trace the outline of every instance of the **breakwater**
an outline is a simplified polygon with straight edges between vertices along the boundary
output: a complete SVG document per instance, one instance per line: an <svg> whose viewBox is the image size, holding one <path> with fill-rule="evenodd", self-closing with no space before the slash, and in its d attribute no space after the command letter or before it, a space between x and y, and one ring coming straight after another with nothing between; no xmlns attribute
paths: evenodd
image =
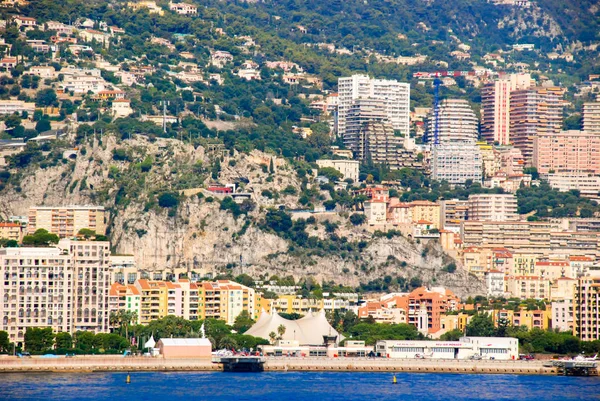
<svg viewBox="0 0 600 401"><path fill-rule="evenodd" d="M287 358L268 358L264 364L264 371L313 371L382 372L447 373L554 375L558 374L557 368L541 361L459 360L359 358ZM98 372L125 371L129 372L142 371L222 371L222 366L214 363L209 359L172 359L140 357L105 356L79 356L71 358L46 358L40 357L24 358L6 357L0 358L0 372ZM597 377L598 373L595 368L590 374Z"/></svg>

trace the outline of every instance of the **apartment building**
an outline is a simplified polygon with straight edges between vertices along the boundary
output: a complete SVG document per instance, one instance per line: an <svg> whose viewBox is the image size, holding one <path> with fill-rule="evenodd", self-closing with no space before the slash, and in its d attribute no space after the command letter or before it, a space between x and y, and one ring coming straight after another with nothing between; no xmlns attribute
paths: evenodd
<svg viewBox="0 0 600 401"><path fill-rule="evenodd" d="M22 240L25 232L24 227L20 223L8 222L0 222L0 238L5 239L17 241L19 244Z"/></svg>
<svg viewBox="0 0 600 401"><path fill-rule="evenodd" d="M145 279L140 279L134 284L140 293L140 311L139 320L140 324L147 324L154 320L160 319L168 315L167 309L168 301L167 282L156 281L152 281Z"/></svg>
<svg viewBox="0 0 600 401"><path fill-rule="evenodd" d="M510 100L510 135L511 141L516 147L520 149L528 166L533 165L533 146L535 137L543 135L550 135L559 133L562 127L562 112L563 108L562 97L562 90L559 88L533 88L513 91Z"/></svg>
<svg viewBox="0 0 600 401"><path fill-rule="evenodd" d="M500 222L473 221L469 220L462 223L461 228L461 238L465 246L473 246L487 248L505 248L513 252L532 253L532 254L566 258L570 256L584 256L600 260L600 232L582 232L560 231L559 224L548 222L508 221Z"/></svg>
<svg viewBox="0 0 600 401"><path fill-rule="evenodd" d="M600 270L591 270L589 275L579 278L576 284L575 290L574 307L574 333L581 341L589 341L600 340Z"/></svg>
<svg viewBox="0 0 600 401"><path fill-rule="evenodd" d="M573 302L573 298L569 299L564 299L553 301L551 304L552 311L551 326L553 330L558 330L562 332L568 332L573 333L574 325L574 315L573 311L574 307Z"/></svg>
<svg viewBox="0 0 600 401"><path fill-rule="evenodd" d="M485 274L485 278L487 290L487 295L491 297L502 297L505 295L504 272L497 270L488 270Z"/></svg>
<svg viewBox="0 0 600 401"><path fill-rule="evenodd" d="M511 194L473 194L469 196L467 203L468 207L468 217L470 220L485 221L514 221L519 219L517 211L517 200L515 195Z"/></svg>
<svg viewBox="0 0 600 401"><path fill-rule="evenodd" d="M426 201L415 201L408 203L412 210L412 216L413 222L426 221L431 222L435 228L439 229L440 227L439 223L440 219L440 205L434 202Z"/></svg>
<svg viewBox="0 0 600 401"><path fill-rule="evenodd" d="M551 187L562 192L567 192L571 190L578 190L582 196L594 199L599 199L600 187L600 175L596 175L591 173L581 172L570 172L568 173L565 172L561 173L547 173L546 178Z"/></svg>
<svg viewBox="0 0 600 401"><path fill-rule="evenodd" d="M451 290L440 287L434 287L430 289L423 287L419 287L408 294L395 296L390 303L388 300L388 307L392 305L406 311L407 319L407 323L415 326L422 332L426 334L437 333L441 328L441 316L447 312L458 310L460 300Z"/></svg>
<svg viewBox="0 0 600 401"><path fill-rule="evenodd" d="M494 158L494 164L490 173L492 175L499 173L503 173L509 176L519 176L523 175L525 161L522 153L519 148L512 146L494 146L493 150Z"/></svg>
<svg viewBox="0 0 600 401"><path fill-rule="evenodd" d="M482 110L482 120L481 129L482 137L486 139L488 143L497 143L501 145L507 145L511 143L510 126L510 103L511 93L516 90L526 89L532 86L533 84L530 74L512 74L499 77L495 81L485 84L482 90L482 98L481 102Z"/></svg>
<svg viewBox="0 0 600 401"><path fill-rule="evenodd" d="M208 282L198 283L199 295L203 300L202 310L203 318L213 318L223 320L231 325L235 322L235 318L243 311L247 311L251 317L255 315L255 290L234 282L226 280L220 280L216 282Z"/></svg>
<svg viewBox="0 0 600 401"><path fill-rule="evenodd" d="M506 290L511 296L523 299L550 299L550 280L540 276L508 276L505 280Z"/></svg>
<svg viewBox="0 0 600 401"><path fill-rule="evenodd" d="M397 324L406 323L406 310L399 308L388 308L385 303L377 301L368 301L359 307L358 306L356 315L361 319L372 318L376 323L391 324Z"/></svg>
<svg viewBox="0 0 600 401"><path fill-rule="evenodd" d="M295 295L282 295L273 301L271 307L274 310L285 313L297 313L302 315L306 315L310 312L320 312L324 307L323 300L321 299L302 298Z"/></svg>
<svg viewBox="0 0 600 401"><path fill-rule="evenodd" d="M600 101L584 103L583 108L583 131L589 134L600 135Z"/></svg>
<svg viewBox="0 0 600 401"><path fill-rule="evenodd" d="M106 231L105 214L104 206L58 206L54 207L48 206L36 206L29 209L29 220L27 232L32 235L37 230L42 228L57 235L61 238L77 236L78 232L82 229L86 228L94 231L100 235L104 235Z"/></svg>
<svg viewBox="0 0 600 401"><path fill-rule="evenodd" d="M140 324L141 306L141 292L136 286L131 284L125 285L118 283L112 283L109 294L109 308L111 312L115 312L121 310L129 311L135 313L136 318L133 324Z"/></svg>
<svg viewBox="0 0 600 401"><path fill-rule="evenodd" d="M450 200L443 200L439 201L440 209L440 221L439 225L441 229L448 230L456 233L460 233L460 226L461 222L467 220L469 213L468 214L469 209L468 202L466 201L455 199Z"/></svg>
<svg viewBox="0 0 600 401"><path fill-rule="evenodd" d="M542 174L546 174L552 172L590 172L594 174L600 174L600 135L589 133L584 131L570 130L557 133L539 135L533 139L533 166L537 168L538 172Z"/></svg>
<svg viewBox="0 0 600 401"><path fill-rule="evenodd" d="M8 331L10 340L18 345L23 343L26 329L30 327L52 327L54 331L73 333L78 330L88 330L96 332L109 332L109 301L110 279L108 259L109 249L109 242L76 241L62 240L57 247L41 248L0 248L0 275L3 279L0 283L0 297L3 306L0 310L0 330Z"/></svg>
<svg viewBox="0 0 600 401"><path fill-rule="evenodd" d="M441 181L446 181L451 184L462 185L468 180L475 182L481 182L483 177L481 151L479 147L476 143L444 143L433 147L431 161L431 177L436 180Z"/></svg>
<svg viewBox="0 0 600 401"><path fill-rule="evenodd" d="M445 99L438 106L437 122L435 117L435 111L431 111L428 116L427 122L426 141L431 143L435 143L434 134L436 123L437 123L438 135L439 143L445 143L464 142L473 143L477 141L478 135L478 119L473 110L467 101L462 99Z"/></svg>
<svg viewBox="0 0 600 401"><path fill-rule="evenodd" d="M385 113L394 130L398 130L405 135L409 134L410 98L410 84L406 83L401 83L395 80L387 80L373 79L365 75L354 75L350 77L339 78L338 83L338 117L337 134L343 137L346 135L346 125L348 113L352 104L358 99L378 99L383 101L384 105Z"/></svg>
<svg viewBox="0 0 600 401"><path fill-rule="evenodd" d="M343 175L343 179L352 179L354 183L359 183L359 170L360 162L355 160L332 160L322 159L315 161L320 168L324 168L328 167L333 168L337 170Z"/></svg>
<svg viewBox="0 0 600 401"><path fill-rule="evenodd" d="M353 101L347 108L344 122L345 128L343 138L344 144L347 148L352 150L356 159L363 161L371 160L376 163L387 163L389 159L395 158L396 150L400 144L400 138L394 136L394 129L386 109L386 104L384 100L372 98L361 98Z"/></svg>

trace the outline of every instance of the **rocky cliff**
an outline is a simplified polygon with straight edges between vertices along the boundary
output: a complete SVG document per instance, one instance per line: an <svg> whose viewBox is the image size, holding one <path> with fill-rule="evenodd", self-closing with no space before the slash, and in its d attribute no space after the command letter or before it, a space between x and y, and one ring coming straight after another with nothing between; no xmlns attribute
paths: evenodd
<svg viewBox="0 0 600 401"><path fill-rule="evenodd" d="M376 238L362 227L355 227L348 222L347 214L332 213L327 220L338 222L337 235L346 237L350 242L365 241L364 249L351 257L330 253L316 255L290 248L290 243L274 233L266 232L258 226L267 209L275 206L298 207L298 195L282 195L275 200L262 195L264 190L277 191L292 187L299 190L300 182L296 173L284 159L256 151L249 154L232 154L207 145L194 147L175 140L162 139L151 142L142 137L122 142L111 136L88 141L79 147L76 159L63 159L51 167L32 166L20 172L20 182L7 186L0 194L0 211L3 218L13 215L26 215L30 205L102 204L109 212L109 233L115 254L133 254L139 267L150 271L179 268L202 273L246 273L257 278L275 274L314 278L352 286L386 277L420 278L424 284L447 286L461 295L484 293L483 283L459 269L453 274L441 270L453 260L443 253L437 242L418 242L404 237ZM202 188L213 182L227 183L237 182L243 191L250 194L255 205L248 213L237 217L220 207L220 198ZM165 208L158 206L156 199L164 190L182 194L177 208ZM310 234L324 239L330 236L317 221L309 227ZM210 177L217 158L221 167L216 180ZM151 159L152 164L144 169L140 163ZM275 172L271 175L267 170L271 164Z"/></svg>

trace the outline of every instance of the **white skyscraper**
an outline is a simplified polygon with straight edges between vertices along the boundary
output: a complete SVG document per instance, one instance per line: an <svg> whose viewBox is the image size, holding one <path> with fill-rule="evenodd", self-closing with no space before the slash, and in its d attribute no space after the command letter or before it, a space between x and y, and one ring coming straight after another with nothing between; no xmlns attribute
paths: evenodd
<svg viewBox="0 0 600 401"><path fill-rule="evenodd" d="M355 100L360 99L372 99L383 100L388 118L394 130L398 130L407 136L409 132L410 98L410 83L402 83L395 80L389 80L373 79L365 75L354 75L350 77L340 78L338 81L338 135L344 136L346 132L346 121L349 110Z"/></svg>
<svg viewBox="0 0 600 401"><path fill-rule="evenodd" d="M439 144L432 144L432 153L431 164L432 178L441 181L446 181L452 184L463 184L468 180L475 182L482 182L482 157L480 147L476 144L478 133L478 119L467 101L459 99L446 99L439 104L437 120ZM435 117L433 113L429 116L428 133L428 141L434 143Z"/></svg>

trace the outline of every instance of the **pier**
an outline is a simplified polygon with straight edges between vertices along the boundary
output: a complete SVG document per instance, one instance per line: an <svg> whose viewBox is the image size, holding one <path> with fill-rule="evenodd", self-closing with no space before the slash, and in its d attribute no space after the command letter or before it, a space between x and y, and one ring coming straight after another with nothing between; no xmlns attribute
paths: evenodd
<svg viewBox="0 0 600 401"><path fill-rule="evenodd" d="M573 376L598 376L597 362L593 361L562 360L561 360L556 361L552 361L552 366L556 367L558 375Z"/></svg>
<svg viewBox="0 0 600 401"><path fill-rule="evenodd" d="M218 356L212 358L213 364L221 364L223 367L223 371L230 372L260 372L264 370L264 365L266 361L266 357L256 356Z"/></svg>

